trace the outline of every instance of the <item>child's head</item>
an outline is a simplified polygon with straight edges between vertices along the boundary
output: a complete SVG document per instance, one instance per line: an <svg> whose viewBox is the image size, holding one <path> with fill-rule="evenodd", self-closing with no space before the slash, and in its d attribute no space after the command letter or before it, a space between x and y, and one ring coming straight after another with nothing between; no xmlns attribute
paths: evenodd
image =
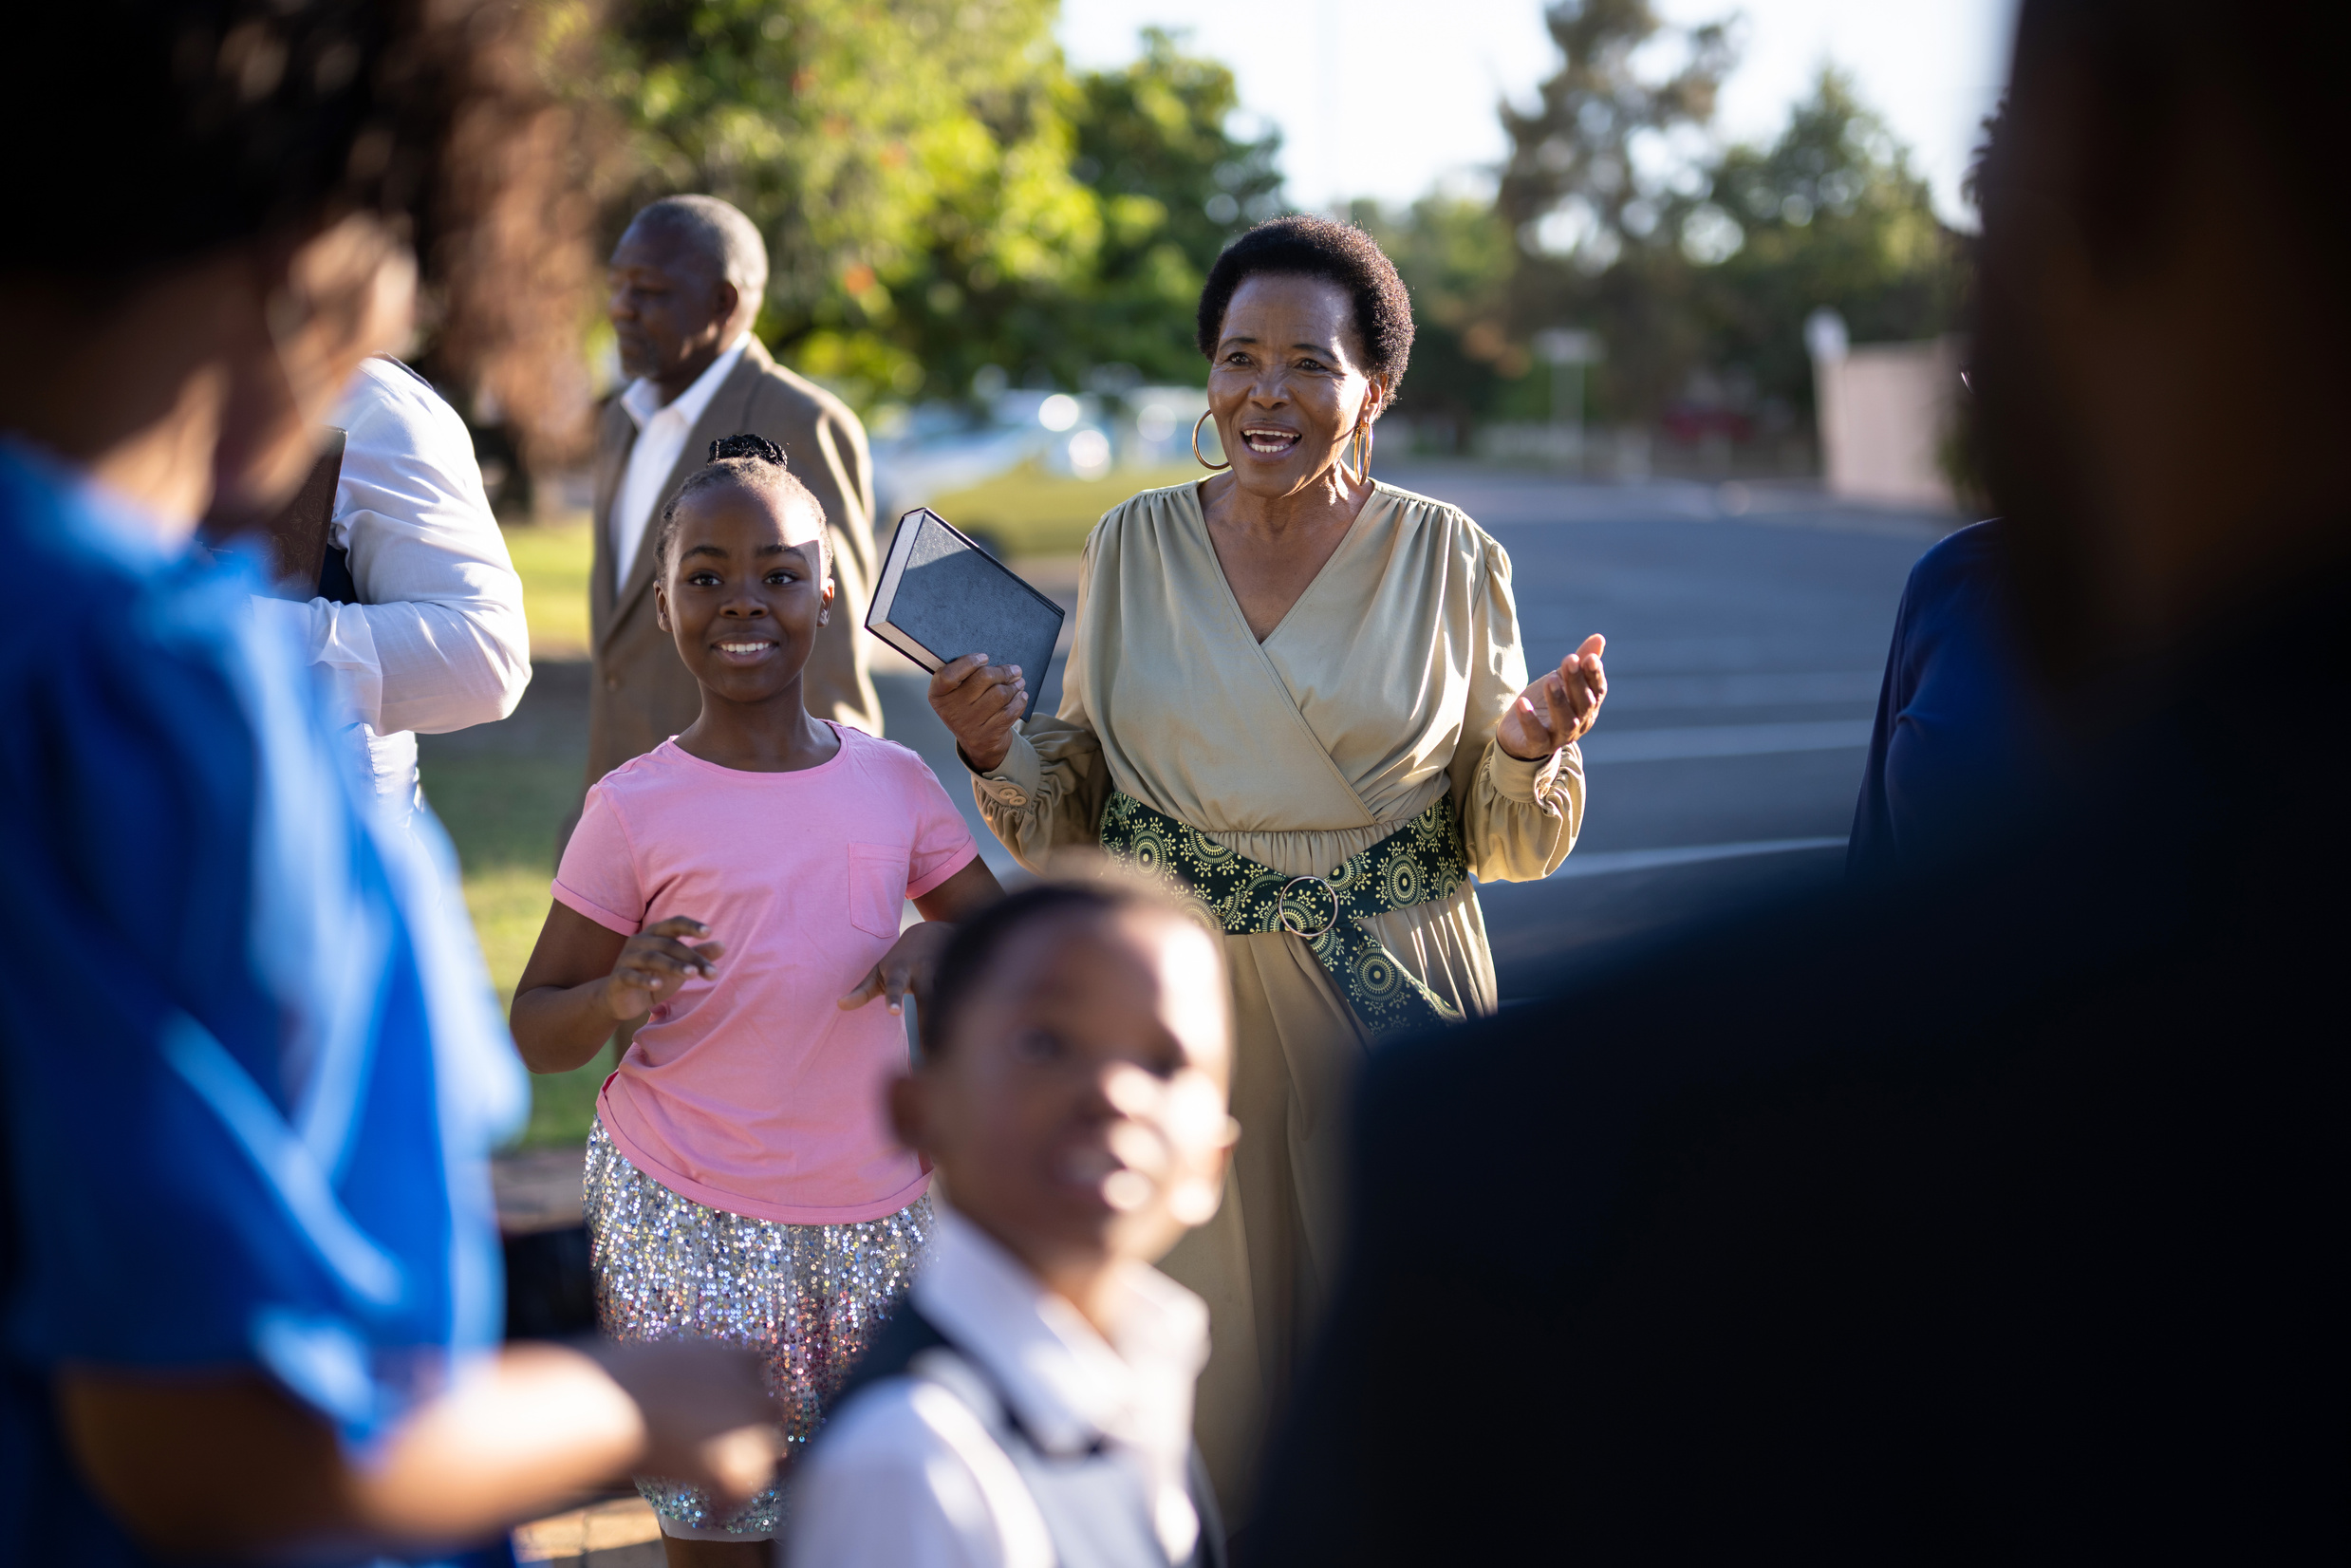
<svg viewBox="0 0 2351 1568"><path fill-rule="evenodd" d="M1051 884L1030 887L989 907L963 926L942 955L922 1011L924 1063L892 1088L891 1111L901 1136L934 1161L955 1205L1037 1268L1107 1257L1150 1260L1216 1209L1234 1128L1225 1111L1230 1063L1230 1007L1220 943L1183 912L1153 894L1115 885Z"/></svg>
<svg viewBox="0 0 2351 1568"><path fill-rule="evenodd" d="M782 449L756 435L737 435L711 443L711 462L690 475L664 509L653 541L657 618L673 636L685 665L708 691L745 702L772 697L800 676L819 627L829 619L832 596L824 513L810 491L789 472Z"/></svg>

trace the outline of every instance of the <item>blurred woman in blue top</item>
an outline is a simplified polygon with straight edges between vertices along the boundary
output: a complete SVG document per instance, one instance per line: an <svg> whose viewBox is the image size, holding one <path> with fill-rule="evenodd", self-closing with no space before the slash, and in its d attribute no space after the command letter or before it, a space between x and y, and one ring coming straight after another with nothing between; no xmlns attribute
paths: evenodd
<svg viewBox="0 0 2351 1568"><path fill-rule="evenodd" d="M2018 644L2000 552L2001 525L1996 518L1958 530L1927 551L1915 563L1900 601L1848 850L1847 875L1869 882L1914 874L1941 860L1982 848L2019 826L2021 817L2051 806L2050 791L2062 785L2058 731Z"/></svg>
<svg viewBox="0 0 2351 1568"><path fill-rule="evenodd" d="M0 634L0 916L15 973L0 1010L0 1562L132 1564L161 1557L337 1560L445 1557L607 1477L651 1468L747 1497L773 1466L767 1411L750 1361L709 1345L496 1348L501 1296L485 1155L523 1107L521 1079L451 884L447 849L378 829L330 740L331 724L296 652L253 620L251 574L192 555L186 541L207 507L259 515L309 466L316 428L361 358L405 334L416 275L402 226L435 188L436 157L470 89L453 40L464 8L309 0L90 0L16 17L0 80L0 134L16 148L0 241L0 556L14 595Z"/></svg>

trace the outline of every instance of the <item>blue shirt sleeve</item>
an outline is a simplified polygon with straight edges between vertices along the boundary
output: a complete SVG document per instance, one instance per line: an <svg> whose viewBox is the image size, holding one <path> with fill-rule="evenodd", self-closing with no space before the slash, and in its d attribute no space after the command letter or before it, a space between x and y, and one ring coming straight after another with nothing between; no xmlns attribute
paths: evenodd
<svg viewBox="0 0 2351 1568"><path fill-rule="evenodd" d="M428 857L370 822L294 651L275 645L247 610L245 574L190 560L128 564L85 538L90 523L64 507L48 540L0 539L33 566L35 606L0 639L0 679L13 720L0 736L0 909L14 974L0 1012L0 1059L15 1240L5 1276L7 1354L35 1373L69 1359L135 1368L261 1367L351 1439L362 1443L448 1373L451 1357L494 1339L499 1291L485 1158L491 1137L518 1103L519 1081L453 890Z"/></svg>
<svg viewBox="0 0 2351 1568"><path fill-rule="evenodd" d="M1910 574L1897 615L1848 855L1849 876L1886 877L1969 849L1998 832L2051 786L2053 743L2043 699L2017 648L2000 562L1997 519L1956 531L1923 554Z"/></svg>
<svg viewBox="0 0 2351 1568"><path fill-rule="evenodd" d="M1913 681L1908 632L1917 581L1914 568L1897 609L1848 849L1846 870L1849 878L1871 879L1892 876L1896 869L1896 845L1887 777L1890 746Z"/></svg>

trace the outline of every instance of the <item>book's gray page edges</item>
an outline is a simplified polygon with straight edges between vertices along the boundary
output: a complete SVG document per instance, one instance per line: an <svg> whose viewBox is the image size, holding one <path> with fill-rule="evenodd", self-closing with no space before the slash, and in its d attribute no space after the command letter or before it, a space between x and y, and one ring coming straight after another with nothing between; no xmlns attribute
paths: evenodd
<svg viewBox="0 0 2351 1568"><path fill-rule="evenodd" d="M864 620L865 628L919 666L935 672L940 663L914 639L888 620L908 552L927 523L937 515L925 508L916 508L902 515L893 532L883 569Z"/></svg>
<svg viewBox="0 0 2351 1568"><path fill-rule="evenodd" d="M919 641L942 664L976 651L985 651L994 663L1019 664L1027 681L1028 703L1022 717L1033 715L1058 637L1063 612L1025 585L1006 568L926 517L910 551L887 617L890 624Z"/></svg>

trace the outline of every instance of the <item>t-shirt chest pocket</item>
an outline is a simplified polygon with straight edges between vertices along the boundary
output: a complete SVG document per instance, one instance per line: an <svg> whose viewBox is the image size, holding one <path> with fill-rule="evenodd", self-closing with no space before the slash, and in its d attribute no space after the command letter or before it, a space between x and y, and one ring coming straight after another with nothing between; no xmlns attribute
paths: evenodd
<svg viewBox="0 0 2351 1568"><path fill-rule="evenodd" d="M901 847L852 843L848 846L849 915L851 924L869 935L892 939L899 934L907 881L907 851Z"/></svg>

